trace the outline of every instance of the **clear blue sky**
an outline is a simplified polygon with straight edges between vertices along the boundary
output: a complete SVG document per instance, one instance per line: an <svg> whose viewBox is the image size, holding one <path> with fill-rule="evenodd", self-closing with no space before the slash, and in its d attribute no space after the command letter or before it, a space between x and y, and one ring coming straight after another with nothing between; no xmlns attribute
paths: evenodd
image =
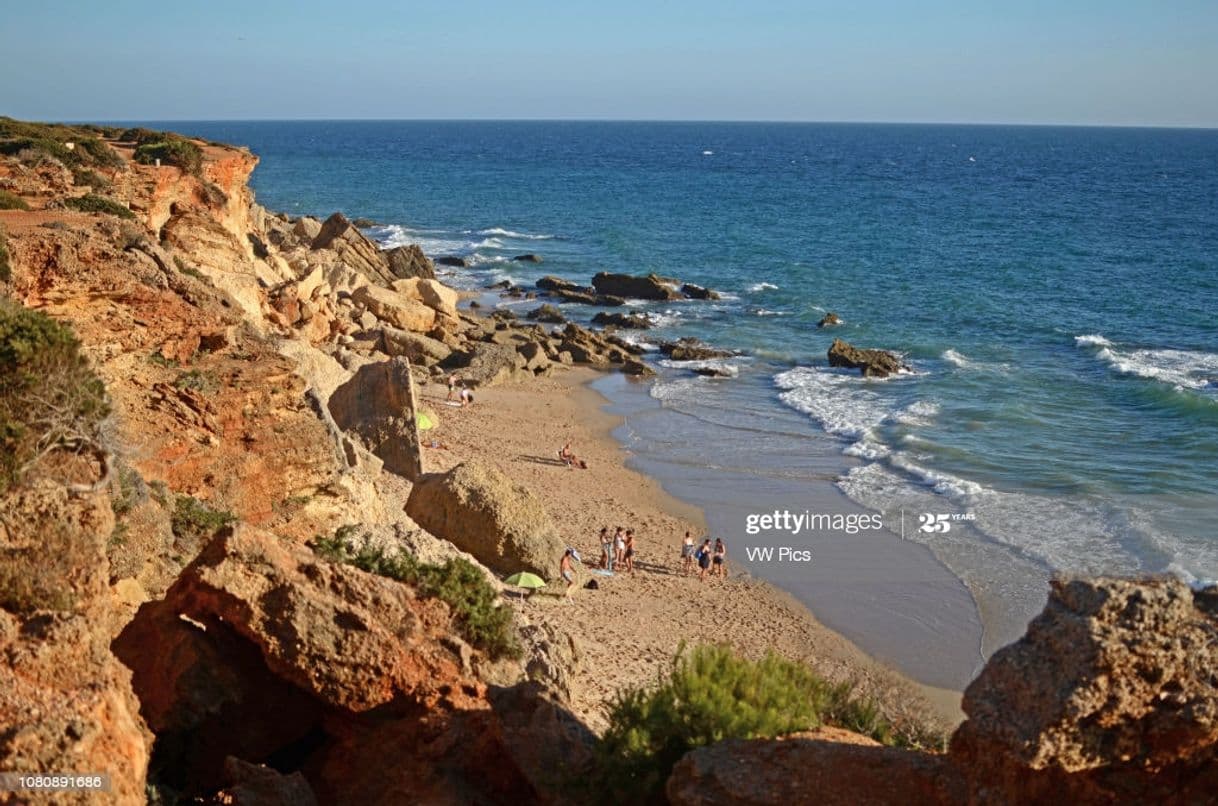
<svg viewBox="0 0 1218 806"><path fill-rule="evenodd" d="M992 122L1218 126L1218 0L797 0L550 2L523 0L418 2L381 0L158 2L40 0L7 4L0 22L0 113L28 119L451 118L715 119Z"/></svg>

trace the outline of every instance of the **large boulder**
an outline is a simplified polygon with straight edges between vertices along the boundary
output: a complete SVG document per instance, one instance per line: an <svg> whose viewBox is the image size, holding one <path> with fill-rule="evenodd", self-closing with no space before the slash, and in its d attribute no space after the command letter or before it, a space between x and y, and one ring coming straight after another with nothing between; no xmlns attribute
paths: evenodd
<svg viewBox="0 0 1218 806"><path fill-rule="evenodd" d="M530 320L555 324L565 324L567 320L560 310L552 305L544 304L526 313L526 318Z"/></svg>
<svg viewBox="0 0 1218 806"><path fill-rule="evenodd" d="M543 290L550 291L566 290L575 291L584 291L591 292L592 289L584 287L570 281L551 275L547 275L536 281L536 287Z"/></svg>
<svg viewBox="0 0 1218 806"><path fill-rule="evenodd" d="M897 354L883 350L854 347L841 339L834 339L827 353L830 366L855 369L859 369L864 377L872 377L883 378L908 369Z"/></svg>
<svg viewBox="0 0 1218 806"><path fill-rule="evenodd" d="M663 300L673 300L680 299L684 296L668 282L654 274L639 276L615 273L601 272L593 276L592 283L598 293L631 299Z"/></svg>
<svg viewBox="0 0 1218 806"><path fill-rule="evenodd" d="M358 305L362 306L380 320L395 327L415 332L426 333L436 324L437 313L435 309L414 298L394 290L374 285L368 285L356 289L352 295L352 300Z"/></svg>
<svg viewBox="0 0 1218 806"><path fill-rule="evenodd" d="M529 571L550 580L556 579L565 545L539 498L528 489L515 483L495 468L475 461L466 461L444 474L423 475L414 485L406 505L406 511L423 529L448 540L494 570L504 574Z"/></svg>
<svg viewBox="0 0 1218 806"><path fill-rule="evenodd" d="M492 336L503 336L498 342L479 342L472 345L469 350L455 352L444 364L445 369L458 369L464 385L474 388L492 386L512 380L518 372L526 368L527 358L518 351L518 347L526 341L522 336L505 331L495 331Z"/></svg>
<svg viewBox="0 0 1218 806"><path fill-rule="evenodd" d="M447 360L452 353L452 349L443 342L430 336L385 326L382 330L382 349L388 356L404 356L413 363L426 366Z"/></svg>
<svg viewBox="0 0 1218 806"><path fill-rule="evenodd" d="M409 361L400 356L392 360L363 365L350 379L335 390L328 401L328 408L337 428L357 436L367 450L383 461L385 468L409 479L415 479L421 472L420 447L415 415L416 405Z"/></svg>
<svg viewBox="0 0 1218 806"><path fill-rule="evenodd" d="M438 313L455 319L457 315L457 306L460 297L458 292L434 279L418 278L395 280L390 286L396 291L410 298L421 302L434 310Z"/></svg>
<svg viewBox="0 0 1218 806"><path fill-rule="evenodd" d="M410 278L435 279L434 265L417 244L411 244L389 248L384 253L391 275L400 278Z"/></svg>
<svg viewBox="0 0 1218 806"><path fill-rule="evenodd" d="M321 803L443 803L555 802L538 784L544 781L538 760L559 758L579 749L577 721L531 688L514 695L512 687L496 693L520 709L501 722L484 683L475 676L479 655L456 634L450 608L438 599L421 599L409 585L320 559L307 547L240 525L215 539L160 600L143 606L115 643L115 651L131 667L145 715L158 734L156 757L162 781L189 798L213 792L221 782L236 777L248 787L255 779L274 796L293 791L306 802L310 790ZM233 763L233 759L269 760L289 781ZM514 739L529 743L527 753L508 746ZM375 758L393 758L390 765L368 763ZM560 724L571 733L546 729Z"/></svg>
<svg viewBox="0 0 1218 806"><path fill-rule="evenodd" d="M386 284L395 279L390 269L388 261L384 253L340 212L336 212L323 223L317 236L313 239L312 246L313 250L328 249L334 252L340 260L353 269L368 277L371 281Z"/></svg>
<svg viewBox="0 0 1218 806"><path fill-rule="evenodd" d="M1218 590L1195 592L1177 579L1141 581L1101 579L1053 582L1045 610L1030 623L1024 638L998 651L966 691L962 707L968 717L952 738L950 756L974 781L975 793L994 802L1062 802L1085 803L1213 802L1218 783Z"/></svg>

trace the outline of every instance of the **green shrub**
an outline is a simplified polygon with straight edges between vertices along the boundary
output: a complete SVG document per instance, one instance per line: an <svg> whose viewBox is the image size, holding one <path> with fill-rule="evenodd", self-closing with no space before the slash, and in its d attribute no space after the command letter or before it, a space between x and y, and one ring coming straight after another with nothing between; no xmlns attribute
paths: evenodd
<svg viewBox="0 0 1218 806"><path fill-rule="evenodd" d="M155 164L158 158L163 165L173 165L188 173L197 174L202 167L202 151L198 145L186 139L171 136L166 139L140 144L135 150L134 156L136 161L142 164Z"/></svg>
<svg viewBox="0 0 1218 806"><path fill-rule="evenodd" d="M0 210L21 210L25 211L30 209L28 205L20 196L8 191L0 190Z"/></svg>
<svg viewBox="0 0 1218 806"><path fill-rule="evenodd" d="M55 452L97 449L100 445L101 423L109 412L104 386L90 368L77 340L70 329L42 313L28 309L5 298L0 298L0 493L17 482Z"/></svg>
<svg viewBox="0 0 1218 806"><path fill-rule="evenodd" d="M134 219L135 215L129 208L111 199L91 193L78 197L72 197L64 200L64 205L70 209L88 213L103 213L127 219Z"/></svg>
<svg viewBox="0 0 1218 806"><path fill-rule="evenodd" d="M111 186L111 182L103 176L92 170L80 167L72 168L73 181L76 186L81 186L88 187L94 190L108 190Z"/></svg>
<svg viewBox="0 0 1218 806"><path fill-rule="evenodd" d="M414 586L422 597L441 599L451 608L459 632L472 645L487 652L492 658L521 656L522 650L516 636L513 616L509 608L500 605L497 592L477 567L463 558L450 559L442 565L419 563L413 555L403 551L392 554L367 545L358 551L352 551L351 542L359 527L348 525L337 530L333 537L317 536L312 543L313 550L320 556L332 562L349 564L367 572L383 576Z"/></svg>
<svg viewBox="0 0 1218 806"><path fill-rule="evenodd" d="M204 540L237 520L236 516L230 512L213 508L208 504L189 495L180 494L175 497L174 509L171 519L171 528L175 536L181 540L188 541L191 547L198 547Z"/></svg>
<svg viewBox="0 0 1218 806"><path fill-rule="evenodd" d="M82 161L86 160L94 165L111 168L118 168L123 166L123 159L108 145L95 137L85 137L76 141L76 150L83 153Z"/></svg>
<svg viewBox="0 0 1218 806"><path fill-rule="evenodd" d="M197 369L192 369L182 373L174 380L173 385L179 389L189 389L209 394L214 393L220 385L214 373L202 371Z"/></svg>
<svg viewBox="0 0 1218 806"><path fill-rule="evenodd" d="M65 165L75 165L81 162L81 157L75 152L67 148L62 142L42 137L21 137L8 140L0 141L0 154L9 155L17 155L22 152L31 151L46 157L54 158Z"/></svg>
<svg viewBox="0 0 1218 806"><path fill-rule="evenodd" d="M889 736L887 725L873 704L852 699L850 685L832 685L804 666L771 653L757 661L741 658L725 645L701 645L688 652L681 646L667 678L650 687L627 689L611 703L610 726L600 746L600 783L609 798L662 802L662 790L674 764L690 750L732 738L770 738L826 724L840 724L843 717L853 722L843 727L871 727L867 732L881 741Z"/></svg>

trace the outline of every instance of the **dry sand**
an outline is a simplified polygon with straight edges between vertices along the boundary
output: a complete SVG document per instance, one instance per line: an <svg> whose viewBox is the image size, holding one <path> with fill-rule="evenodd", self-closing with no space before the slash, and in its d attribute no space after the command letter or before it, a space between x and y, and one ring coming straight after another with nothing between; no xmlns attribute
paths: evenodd
<svg viewBox="0 0 1218 806"><path fill-rule="evenodd" d="M459 409L445 405L446 388L435 384L422 387L423 402L438 414L441 424L434 434L448 449L424 449L426 471L443 471L470 457L490 463L540 496L564 538L593 566L600 558L598 534L601 526L634 528L636 535L636 573L603 578L582 569L569 597L540 595L517 604L526 618L554 622L577 636L583 661L575 682L573 708L598 732L606 726L606 704L621 688L651 683L667 669L680 643L727 642L748 656L761 656L767 649L807 662L830 680L855 679L861 690L880 698L889 712L953 723L959 720L959 693L921 687L876 663L843 637L819 623L808 610L784 592L764 582L733 573L725 580L680 575L680 542L687 528L698 538L705 530L700 511L666 494L656 481L624 466L627 454L611 434L619 419L601 410L606 400L585 385L598 375L594 370L576 369L530 383L477 390L475 405ZM590 469L572 471L559 462L556 453L568 440ZM590 578L599 581L598 591L581 588Z"/></svg>

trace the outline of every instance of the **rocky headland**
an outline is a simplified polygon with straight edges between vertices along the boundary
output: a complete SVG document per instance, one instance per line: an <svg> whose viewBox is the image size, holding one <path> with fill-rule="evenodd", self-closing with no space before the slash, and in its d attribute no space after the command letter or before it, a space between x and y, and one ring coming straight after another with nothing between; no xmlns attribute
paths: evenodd
<svg viewBox="0 0 1218 806"><path fill-rule="evenodd" d="M914 686L877 667L773 588L748 578L705 585L671 572L682 532L699 525L645 478L627 470L582 382L591 369L647 374L637 348L614 334L562 321L557 307L531 319L473 315L416 246L382 251L344 216L291 218L259 207L247 183L258 158L244 150L143 130L40 126L0 118L0 285L5 301L0 396L33 391L0 411L10 456L0 493L0 771L109 773L107 802L344 803L578 803L598 800L579 780L595 780L608 703L620 690L654 682L682 642L724 640L750 658L774 650L866 695L900 737L934 735L933 718ZM963 697L966 717L945 748L886 746L833 726L773 739L734 739L691 750L662 786L671 803L840 803L1211 802L1218 787L1218 606L1213 595L1167 580L1061 580L1023 639L997 653ZM570 545L595 562L597 525L636 524L649 541L637 576L597 580L581 570L572 595L521 597L501 577L526 569L557 583L559 555ZM614 306L628 298L712 300L714 292L665 278L600 274L586 287L547 277L535 291L551 299ZM839 360L868 374L900 371L900 358L842 345ZM70 401L74 428L27 440L35 411L61 409ZM479 401L460 411L445 406L443 378L456 371ZM704 361L732 354L685 340L664 346L673 360ZM91 803L99 798L84 793L0 794L0 802ZM77 343L88 364L37 364L30 345L72 353ZM592 469L569 471L553 453L572 434ZM66 378L83 384L51 399L37 390Z"/></svg>

